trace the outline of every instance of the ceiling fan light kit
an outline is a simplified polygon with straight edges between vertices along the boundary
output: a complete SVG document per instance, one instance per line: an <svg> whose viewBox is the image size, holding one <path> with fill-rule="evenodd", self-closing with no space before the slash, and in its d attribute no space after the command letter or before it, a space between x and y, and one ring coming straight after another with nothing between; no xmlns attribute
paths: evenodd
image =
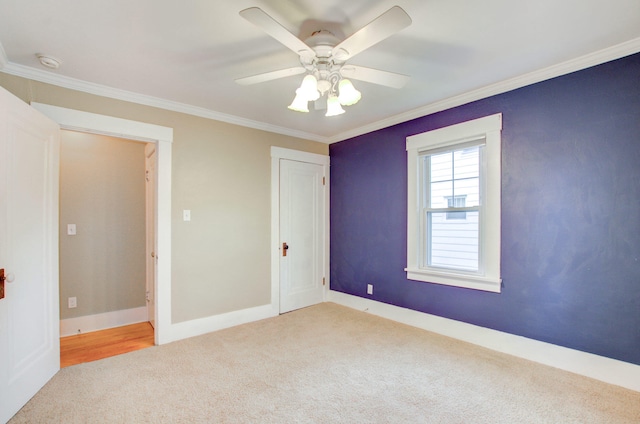
<svg viewBox="0 0 640 424"><path fill-rule="evenodd" d="M308 98L302 93L300 89L296 89L296 95L292 103L287 107L290 109L295 111L309 113L308 104Z"/></svg>
<svg viewBox="0 0 640 424"><path fill-rule="evenodd" d="M320 96L320 92L318 90L318 82L316 77L310 74L305 76L303 80L299 89L300 90L300 94L304 96L308 101L313 101L317 100Z"/></svg>
<svg viewBox="0 0 640 424"><path fill-rule="evenodd" d="M328 92L327 101L327 111L325 116L335 116L345 112L340 105L348 106L355 104L361 99L361 94L348 79L344 79L337 75L330 75L329 78L339 81L337 91L334 83L326 79L319 80L313 75L309 74L304 77L301 85L296 91L296 96L288 108L298 112L309 112L308 106L308 102L318 100L321 96Z"/></svg>
<svg viewBox="0 0 640 424"><path fill-rule="evenodd" d="M361 98L361 94L353 85L350 80L344 78L340 80L338 89L339 93L339 97L340 104L345 106L349 106L357 103Z"/></svg>
<svg viewBox="0 0 640 424"><path fill-rule="evenodd" d="M301 73L307 73L296 92L296 96L288 108L300 112L309 112L308 101L314 101L327 94L327 111L325 116L335 116L345 112L342 106L355 105L363 96L346 77L354 79L395 88L402 88L409 78L405 75L352 65L344 67L347 60L366 49L398 32L411 24L411 19L405 11L398 6L394 6L342 42L331 32L321 29L315 32L303 42L262 10L254 7L240 11L241 16L258 27L298 55L302 66L236 79L237 84L246 85L258 83Z"/></svg>
<svg viewBox="0 0 640 424"><path fill-rule="evenodd" d="M338 98L335 94L330 94L327 99L327 111L325 115L329 117L332 116L336 116L345 113L345 110L341 106L340 102Z"/></svg>

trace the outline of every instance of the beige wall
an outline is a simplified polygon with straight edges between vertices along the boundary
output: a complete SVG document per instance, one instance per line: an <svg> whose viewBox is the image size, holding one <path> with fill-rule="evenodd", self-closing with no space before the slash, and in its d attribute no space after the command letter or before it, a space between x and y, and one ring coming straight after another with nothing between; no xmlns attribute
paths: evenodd
<svg viewBox="0 0 640 424"><path fill-rule="evenodd" d="M60 146L60 315L63 319L128 309L146 306L145 295L146 288L145 249L145 160L144 143L85 133L62 131ZM67 224L76 224L77 235L67 235ZM72 296L77 298L77 308L69 309L67 299Z"/></svg>
<svg viewBox="0 0 640 424"><path fill-rule="evenodd" d="M32 101L155 124L174 128L172 170L172 320L175 323L270 303L270 146L277 146L328 155L328 145L320 143L247 128L212 120L74 91L0 73L0 84L27 102ZM191 209L192 222L182 222L182 209Z"/></svg>

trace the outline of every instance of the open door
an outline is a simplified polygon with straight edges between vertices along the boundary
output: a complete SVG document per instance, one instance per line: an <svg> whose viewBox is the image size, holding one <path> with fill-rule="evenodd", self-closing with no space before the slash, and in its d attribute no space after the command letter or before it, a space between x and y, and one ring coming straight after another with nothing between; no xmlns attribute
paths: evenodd
<svg viewBox="0 0 640 424"><path fill-rule="evenodd" d="M57 124L0 87L0 222L0 268L5 270L4 298L0 299L0 423L6 422L60 369L59 344L58 233L58 181L59 159L59 128Z"/></svg>

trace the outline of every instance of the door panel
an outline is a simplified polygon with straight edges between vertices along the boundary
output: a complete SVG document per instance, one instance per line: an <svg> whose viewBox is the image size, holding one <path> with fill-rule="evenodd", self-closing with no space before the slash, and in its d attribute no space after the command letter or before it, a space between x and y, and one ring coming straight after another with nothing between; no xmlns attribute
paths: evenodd
<svg viewBox="0 0 640 424"><path fill-rule="evenodd" d="M280 268L281 275L280 288L280 312L283 313L322 302L324 294L323 280L324 230L324 190L323 179L324 169L322 165L281 159L280 164L280 242L287 245L288 249L281 249Z"/></svg>
<svg viewBox="0 0 640 424"><path fill-rule="evenodd" d="M6 422L59 370L59 300L58 277L58 196L59 126L0 87L0 157L2 161L0 168L0 264L12 281L5 284L5 298L0 301L0 422Z"/></svg>

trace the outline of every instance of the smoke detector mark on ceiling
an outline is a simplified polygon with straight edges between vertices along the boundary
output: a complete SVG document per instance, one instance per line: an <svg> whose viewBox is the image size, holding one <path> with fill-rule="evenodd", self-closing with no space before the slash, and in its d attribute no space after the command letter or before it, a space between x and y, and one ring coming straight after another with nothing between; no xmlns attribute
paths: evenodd
<svg viewBox="0 0 640 424"><path fill-rule="evenodd" d="M40 53L37 53L36 56L39 60L42 65L50 69L57 69L59 68L62 61L52 56Z"/></svg>

